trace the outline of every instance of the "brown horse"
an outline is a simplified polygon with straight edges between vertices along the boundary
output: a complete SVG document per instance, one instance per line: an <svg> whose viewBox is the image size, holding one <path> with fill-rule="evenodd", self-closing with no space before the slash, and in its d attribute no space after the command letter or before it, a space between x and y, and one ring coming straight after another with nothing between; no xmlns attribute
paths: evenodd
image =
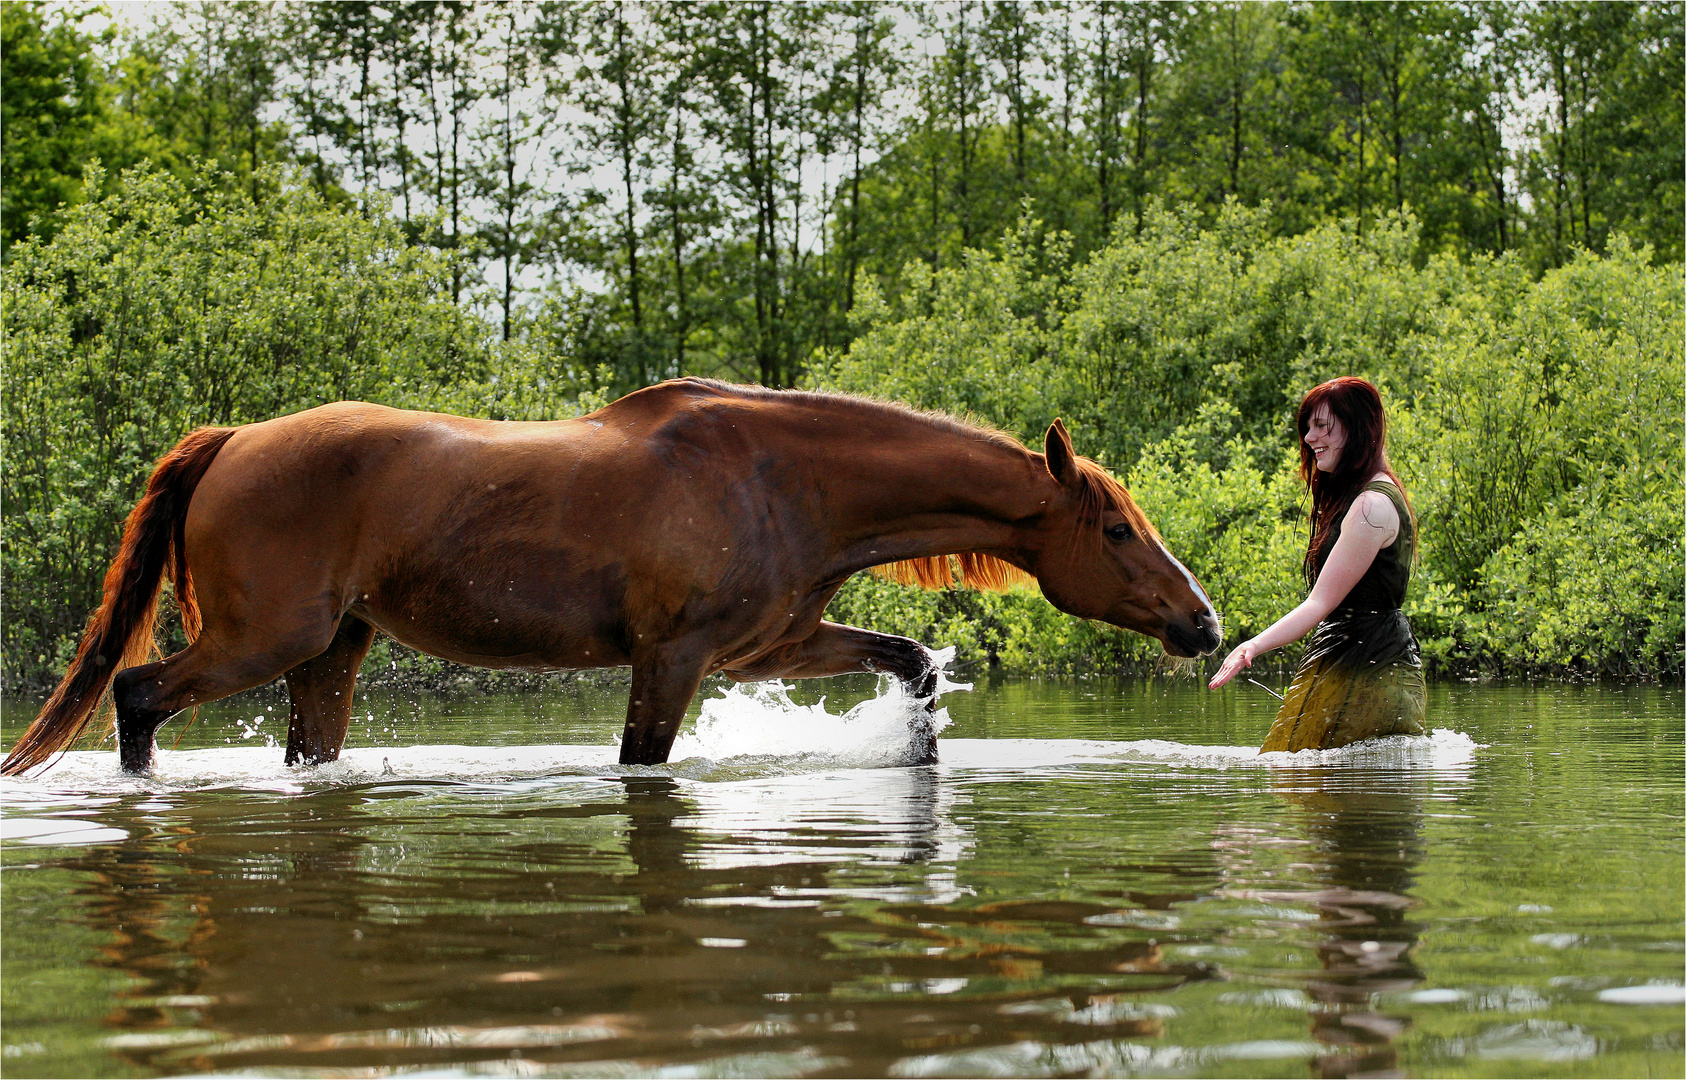
<svg viewBox="0 0 1686 1080"><path fill-rule="evenodd" d="M530 669L633 667L621 762L663 763L701 679L716 672L741 681L885 671L929 697L936 675L927 650L912 640L821 621L826 605L848 577L872 566L930 587L949 583L956 562L966 584L999 587L1028 574L1058 609L1152 635L1176 656L1198 655L1219 645L1218 621L1202 588L1168 552L1122 485L1075 451L1058 420L1037 455L1005 435L874 400L682 379L638 391L575 421L495 422L343 402L243 427L198 429L162 459L134 511L76 657L51 698L0 768L8 776L36 766L77 739L110 685L122 768L135 773L150 768L156 729L177 711L285 677L292 705L285 760L310 764L336 759L347 735L355 676L377 629L420 651L471 666ZM172 578L190 645L163 660L146 664L162 577ZM913 757L935 761L932 737Z"/></svg>

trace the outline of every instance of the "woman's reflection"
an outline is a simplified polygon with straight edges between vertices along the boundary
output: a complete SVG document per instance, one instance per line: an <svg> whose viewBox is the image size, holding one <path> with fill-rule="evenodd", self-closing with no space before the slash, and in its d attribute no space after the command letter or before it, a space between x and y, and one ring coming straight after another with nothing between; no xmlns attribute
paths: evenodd
<svg viewBox="0 0 1686 1080"><path fill-rule="evenodd" d="M1412 774L1379 771L1337 772L1326 769L1279 773L1274 792L1306 813L1304 832L1319 855L1318 872L1326 887L1310 894L1282 894L1314 905L1321 916L1316 928L1324 935L1317 948L1321 969L1306 978L1305 991L1315 1005L1311 1013L1311 1034L1329 1048L1313 1061L1315 1075L1325 1077L1374 1077L1400 1075L1396 1039L1409 1026L1410 1018L1377 1011L1377 997L1406 991L1426 977L1411 956L1420 929L1407 915L1417 902L1410 898L1416 868L1425 855L1421 831L1428 780Z"/></svg>

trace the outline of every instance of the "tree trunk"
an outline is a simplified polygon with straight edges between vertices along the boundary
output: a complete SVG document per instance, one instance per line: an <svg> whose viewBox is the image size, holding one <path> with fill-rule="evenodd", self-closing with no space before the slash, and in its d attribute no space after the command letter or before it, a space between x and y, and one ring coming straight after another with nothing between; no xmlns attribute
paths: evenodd
<svg viewBox="0 0 1686 1080"><path fill-rule="evenodd" d="M1565 261L1565 241L1563 228L1565 208L1571 206L1567 189L1568 95L1566 64L1562 43L1558 41L1555 45L1551 58L1552 69L1558 100L1557 164L1555 182L1554 221L1554 257L1556 265L1561 266ZM1573 244L1573 219L1571 215L1568 242Z"/></svg>
<svg viewBox="0 0 1686 1080"><path fill-rule="evenodd" d="M1112 201L1110 166L1114 150L1115 130L1111 36L1104 7L1100 15L1100 32L1097 55L1098 108L1097 139L1097 182L1101 222L1101 234L1104 239L1110 237L1111 226L1115 211Z"/></svg>
<svg viewBox="0 0 1686 1080"><path fill-rule="evenodd" d="M516 31L514 8L507 9L504 75L504 153L505 199L502 243L503 251L504 283L502 302L502 339L507 342L512 336L511 320L514 290L513 281L516 257L514 223L517 195L512 80Z"/></svg>
<svg viewBox="0 0 1686 1080"><path fill-rule="evenodd" d="M1242 98L1244 91L1241 69L1242 62L1239 37L1238 8L1232 4L1227 10L1230 26L1231 64L1231 138L1229 194L1239 198L1239 167L1242 154Z"/></svg>
<svg viewBox="0 0 1686 1080"><path fill-rule="evenodd" d="M864 22L858 19L856 29L855 80L852 108L853 123L852 134L853 169L850 186L849 226L846 259L845 311L852 311L855 301L855 279L858 268L858 247L862 143L864 139L864 110L866 67L866 36Z"/></svg>
<svg viewBox="0 0 1686 1080"><path fill-rule="evenodd" d="M1137 100L1135 114L1136 132L1132 192L1134 207L1134 231L1139 237L1144 225L1144 198L1147 186L1147 113L1154 62L1155 42L1150 24L1145 24L1137 61Z"/></svg>
<svg viewBox="0 0 1686 1080"><path fill-rule="evenodd" d="M671 234L675 300L674 346L674 377L682 376L685 372L685 350L688 333L688 315L683 263L684 241L680 210L680 174L683 149L684 77L681 73L674 89L671 152L670 195ZM689 51L681 28L681 64L686 63L685 56Z"/></svg>
<svg viewBox="0 0 1686 1080"><path fill-rule="evenodd" d="M973 145L969 122L971 108L969 76L968 68L971 61L971 47L967 17L970 12L970 3L962 2L959 11L959 25L960 61L956 81L957 94L955 103L959 129L959 173L956 181L955 192L963 248L970 248L972 244L970 185Z"/></svg>
<svg viewBox="0 0 1686 1080"><path fill-rule="evenodd" d="M641 341L644 333L636 224L636 196L633 161L635 148L634 108L628 83L628 67L632 59L627 54L625 42L625 22L617 9L615 31L615 44L619 59L617 85L620 96L618 111L618 137L625 205L623 221L623 239L628 263L627 280L629 301L632 311L635 336ZM644 374L640 360L640 376Z"/></svg>

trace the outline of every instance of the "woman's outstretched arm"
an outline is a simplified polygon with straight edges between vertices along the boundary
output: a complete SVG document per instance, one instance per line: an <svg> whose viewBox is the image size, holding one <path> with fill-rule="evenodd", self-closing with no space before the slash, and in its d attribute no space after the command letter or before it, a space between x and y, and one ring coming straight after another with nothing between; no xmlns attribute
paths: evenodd
<svg viewBox="0 0 1686 1080"><path fill-rule="evenodd" d="M1228 655L1208 686L1215 689L1227 683L1241 670L1250 666L1257 656L1303 637L1339 605L1373 563L1376 554L1396 539L1400 523L1397 510L1390 499L1377 491L1362 492L1343 518L1342 531L1308 598L1257 636L1241 643Z"/></svg>

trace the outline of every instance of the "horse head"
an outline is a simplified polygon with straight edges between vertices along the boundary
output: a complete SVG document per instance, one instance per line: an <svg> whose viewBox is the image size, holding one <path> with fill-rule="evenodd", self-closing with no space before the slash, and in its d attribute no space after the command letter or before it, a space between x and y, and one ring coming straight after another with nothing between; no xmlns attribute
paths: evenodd
<svg viewBox="0 0 1686 1080"><path fill-rule="evenodd" d="M1064 424L1056 419L1046 434L1044 453L1047 469L1060 490L1041 517L1040 541L1032 570L1051 604L1070 615L1104 621L1160 640L1168 654L1190 658L1214 650L1222 641L1218 618L1204 590L1189 571L1168 552L1155 529L1123 486L1096 463L1076 454Z"/></svg>

